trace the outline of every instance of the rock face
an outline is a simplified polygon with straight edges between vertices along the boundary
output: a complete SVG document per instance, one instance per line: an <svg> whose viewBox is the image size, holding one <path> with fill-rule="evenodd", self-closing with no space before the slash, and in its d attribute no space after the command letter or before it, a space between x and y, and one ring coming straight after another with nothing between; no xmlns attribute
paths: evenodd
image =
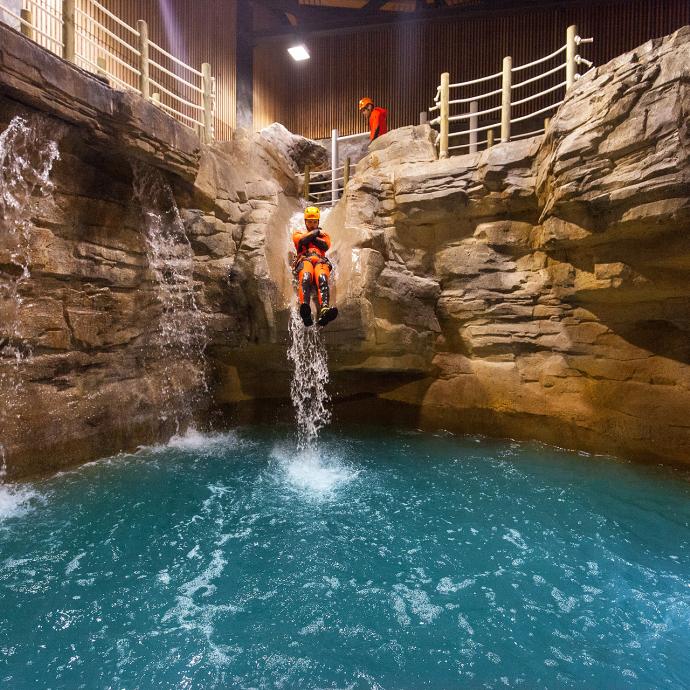
<svg viewBox="0 0 690 690"><path fill-rule="evenodd" d="M421 425L542 440L565 446L655 460L690 463L690 165L689 27L588 73L569 94L544 137L502 144L477 154L437 161L434 132L427 126L402 128L375 140L325 226L333 238L334 294L341 316L326 329L335 401L392 401ZM251 408L288 397L287 323L294 292L288 261L290 228L299 209L297 172L306 162L317 167L326 159L325 149L274 126L254 136L238 131L232 141L203 148L195 135L134 95L116 92L0 25L0 132L18 115L59 143L60 157L51 170L52 192L32 198L27 215L26 280L5 232L0 247L0 289L0 470L12 478L58 468L158 439L215 407ZM174 330L161 289L170 280L190 291L180 309L199 320L204 353L160 340ZM176 261L167 272L156 267L161 248ZM21 344L24 359L18 368L15 355Z"/></svg>
<svg viewBox="0 0 690 690"><path fill-rule="evenodd" d="M50 193L32 196L21 216L21 227L3 215L0 240L0 473L12 478L64 467L160 439L208 413L213 377L206 355L219 345L239 347L253 341L275 339L275 314L265 303L277 300L278 286L266 276L275 272L271 251L262 248L274 235L284 264L287 220L297 207L295 169L305 158L325 158L326 150L304 139L275 130L271 138L238 132L232 141L204 148L195 134L137 96L115 91L0 24L0 134L18 116L32 130L18 154L33 156L33 145L55 140L60 154L50 173ZM206 352L179 339L175 329L197 318ZM166 282L178 314L171 320L161 282ZM0 184L10 183L13 171L6 168ZM189 288L188 302L173 295Z"/></svg>
<svg viewBox="0 0 690 690"><path fill-rule="evenodd" d="M433 132L426 126L400 128L375 141L326 225L334 241L335 285L341 317L326 330L336 398L367 395L404 404L417 411L417 424L463 431L537 439L560 445L650 460L690 463L690 146L688 70L690 63L690 28L662 40L652 41L583 77L555 115L546 136L499 145L480 153L437 161ZM237 387L248 396L284 396L284 379L272 372L270 383L257 386L246 348Z"/></svg>
<svg viewBox="0 0 690 690"><path fill-rule="evenodd" d="M487 151L438 162L427 127L403 128L376 140L349 188L330 230L341 240L339 258L348 286L348 309L356 311L363 337L358 347L343 342L336 330L340 324L352 335L351 324L334 323L333 358L341 370L392 374L415 373L418 378L378 394L419 407L421 423L454 429L539 439L561 445L643 458L690 462L690 72L690 27L670 37L650 42L583 77L554 117L546 136L497 146Z"/></svg>

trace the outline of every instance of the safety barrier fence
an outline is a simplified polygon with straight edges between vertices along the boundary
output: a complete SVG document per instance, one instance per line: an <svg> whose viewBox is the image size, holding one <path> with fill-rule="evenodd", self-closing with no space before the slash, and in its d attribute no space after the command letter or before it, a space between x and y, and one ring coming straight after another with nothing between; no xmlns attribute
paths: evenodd
<svg viewBox="0 0 690 690"><path fill-rule="evenodd" d="M555 111L563 101L567 92L575 83L578 78L577 69L580 63L592 68L592 63L578 54L579 45L593 42L592 38L582 39L577 33L577 27L573 25L567 28L565 44L552 53L532 62L514 67L510 56L504 57L501 71L482 78L451 84L449 73L443 73L429 113L438 115L429 121L431 125L438 125L440 132L437 142L439 149L439 158L446 158L453 152L477 152L479 146L492 147L496 130L500 132L500 142L511 141L511 126L533 121ZM515 100L514 96L519 90L547 79L547 86L537 93L521 92L529 94ZM543 127L515 135L512 140L544 133L548 121L547 117ZM528 74L536 68L545 70L514 83L514 76L524 72ZM486 92L470 95L465 95L474 88L489 88ZM461 97L450 99L451 90L459 90ZM451 108L461 105L461 112L451 115ZM451 131L452 126L464 128ZM530 110L535 104L539 106L536 110ZM479 142L480 134L486 137ZM520 110L528 112L521 115Z"/></svg>
<svg viewBox="0 0 690 690"><path fill-rule="evenodd" d="M337 129L333 129L331 140L331 169L321 171L311 171L310 167L306 167L303 175L302 188L302 195L311 205L320 206L332 206L338 201L355 169L355 164L350 164L350 158L346 157L343 165L338 166L339 158L339 142L356 139L362 139L369 136L368 132L340 137Z"/></svg>
<svg viewBox="0 0 690 690"><path fill-rule="evenodd" d="M84 69L97 75L112 87L136 91L177 120L198 132L203 141L209 142L214 139L215 95L215 83L209 63L203 63L200 70L188 65L149 39L147 22L138 19L135 27L129 25L96 0L0 0L0 19L43 47Z"/></svg>

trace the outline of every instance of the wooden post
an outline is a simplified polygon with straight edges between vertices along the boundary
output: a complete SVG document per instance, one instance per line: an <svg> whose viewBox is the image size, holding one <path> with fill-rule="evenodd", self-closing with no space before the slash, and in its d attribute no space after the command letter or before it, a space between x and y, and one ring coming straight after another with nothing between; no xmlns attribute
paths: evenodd
<svg viewBox="0 0 690 690"><path fill-rule="evenodd" d="M510 141L511 127L511 97L512 75L512 57L508 56L503 58L502 91L501 116L501 142L506 142Z"/></svg>
<svg viewBox="0 0 690 690"><path fill-rule="evenodd" d="M310 193L310 166L306 166L304 172L303 197L308 200Z"/></svg>
<svg viewBox="0 0 690 690"><path fill-rule="evenodd" d="M449 135L449 72L444 72L441 76L440 121L440 142L439 159L447 159L449 155L448 147Z"/></svg>
<svg viewBox="0 0 690 690"><path fill-rule="evenodd" d="M96 61L98 68L98 75L102 77L107 78L107 66L106 59L102 56L98 56Z"/></svg>
<svg viewBox="0 0 690 690"><path fill-rule="evenodd" d="M493 147L494 145L494 131L495 130L491 129L487 131L487 149Z"/></svg>
<svg viewBox="0 0 690 690"><path fill-rule="evenodd" d="M213 139L213 87L211 73L211 65L208 63L202 63L202 69L203 109L204 135L203 139L205 143L210 143Z"/></svg>
<svg viewBox="0 0 690 690"><path fill-rule="evenodd" d="M548 117L544 119L544 132L545 134L548 129L551 121L551 118L548 118Z"/></svg>
<svg viewBox="0 0 690 690"><path fill-rule="evenodd" d="M33 28L32 13L30 9L21 9L20 12L21 19L23 20L20 24L20 28L22 35L32 40L33 40Z"/></svg>
<svg viewBox="0 0 690 690"><path fill-rule="evenodd" d="M335 205L338 199L338 184L336 180L337 174L336 169L338 166L338 129L332 129L331 164L331 197L332 205Z"/></svg>
<svg viewBox="0 0 690 690"><path fill-rule="evenodd" d="M140 92L144 98L148 99L150 91L149 72L149 50L148 27L146 21L141 19L137 21L137 28L139 36L138 41L138 49L140 53L139 60L139 88Z"/></svg>
<svg viewBox="0 0 690 690"><path fill-rule="evenodd" d="M344 166L343 183L343 190L345 189L349 181L350 173L350 157L348 156L345 160Z"/></svg>
<svg viewBox="0 0 690 690"><path fill-rule="evenodd" d="M63 19L62 28L63 58L71 62L75 62L75 0L62 0L62 15Z"/></svg>
<svg viewBox="0 0 690 690"><path fill-rule="evenodd" d="M478 126L478 118L476 114L478 111L478 105L477 101L470 101L470 112L471 116L469 122L469 129L474 131ZM478 149L477 144L478 140L477 131L469 133L469 153L476 153Z"/></svg>
<svg viewBox="0 0 690 690"><path fill-rule="evenodd" d="M159 106L160 104L160 94L159 92L155 92L151 94L151 100L154 105Z"/></svg>
<svg viewBox="0 0 690 690"><path fill-rule="evenodd" d="M421 111L419 115L419 125L423 125L428 123L428 112L426 111Z"/></svg>
<svg viewBox="0 0 690 690"><path fill-rule="evenodd" d="M577 48L576 36L577 36L577 25L572 25L567 28L566 45L566 92L570 90L575 83L576 79L576 72L577 66L576 62Z"/></svg>

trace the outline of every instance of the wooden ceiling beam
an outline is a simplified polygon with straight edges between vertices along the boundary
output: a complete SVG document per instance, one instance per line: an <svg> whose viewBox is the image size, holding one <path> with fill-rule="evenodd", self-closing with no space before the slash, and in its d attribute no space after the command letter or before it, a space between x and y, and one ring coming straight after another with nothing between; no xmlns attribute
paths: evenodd
<svg viewBox="0 0 690 690"><path fill-rule="evenodd" d="M297 0L262 0L262 4L269 5L276 8L289 6L299 21L297 28L301 35L320 35L350 32L395 23L425 21L443 21L466 17L489 16L494 12L519 12L527 10L564 10L579 6L588 6L595 4L623 3L628 0L479 0L479 4L465 5L448 5L443 2L436 4L418 3L415 13L404 13L381 10L383 3L378 0L370 0L370 3L359 10L344 8L299 5ZM257 32L254 37L256 41L264 41L294 35L295 27L290 31L281 30L265 32ZM299 9L294 12L295 4Z"/></svg>

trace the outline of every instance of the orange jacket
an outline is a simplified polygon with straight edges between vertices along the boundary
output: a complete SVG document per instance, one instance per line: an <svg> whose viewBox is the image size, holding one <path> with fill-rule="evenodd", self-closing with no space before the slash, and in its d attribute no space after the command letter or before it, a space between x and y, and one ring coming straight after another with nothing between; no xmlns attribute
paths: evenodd
<svg viewBox="0 0 690 690"><path fill-rule="evenodd" d="M387 133L387 110L380 107L375 107L372 111L369 118L370 136L370 141L374 141L377 137Z"/></svg>
<svg viewBox="0 0 690 690"><path fill-rule="evenodd" d="M312 259L320 259L325 257L326 251L330 248L331 244L330 238L328 234L322 232L321 236L308 243L303 243L300 247L300 240L310 233L306 230L293 232L292 239L299 259L303 258ZM317 243L325 244L325 249Z"/></svg>

